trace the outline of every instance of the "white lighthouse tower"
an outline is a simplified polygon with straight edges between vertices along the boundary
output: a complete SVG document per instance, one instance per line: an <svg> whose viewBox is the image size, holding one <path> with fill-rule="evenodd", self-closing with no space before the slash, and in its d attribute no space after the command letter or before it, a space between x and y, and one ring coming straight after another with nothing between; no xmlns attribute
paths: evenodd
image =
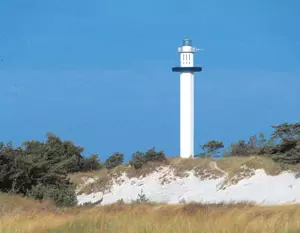
<svg viewBox="0 0 300 233"><path fill-rule="evenodd" d="M194 72L198 72L202 71L202 67L198 66L194 66L194 55L199 49L192 47L192 42L189 38L185 38L181 47L178 48L178 52L180 53L180 66L174 67L172 69L173 72L180 72L180 158L187 158L194 157Z"/></svg>

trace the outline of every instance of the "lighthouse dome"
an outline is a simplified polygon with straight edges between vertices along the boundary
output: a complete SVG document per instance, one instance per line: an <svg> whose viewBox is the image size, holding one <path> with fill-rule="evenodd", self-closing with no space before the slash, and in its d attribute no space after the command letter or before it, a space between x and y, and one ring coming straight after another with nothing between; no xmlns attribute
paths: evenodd
<svg viewBox="0 0 300 233"><path fill-rule="evenodd" d="M187 37L183 40L183 46L192 46L192 40Z"/></svg>

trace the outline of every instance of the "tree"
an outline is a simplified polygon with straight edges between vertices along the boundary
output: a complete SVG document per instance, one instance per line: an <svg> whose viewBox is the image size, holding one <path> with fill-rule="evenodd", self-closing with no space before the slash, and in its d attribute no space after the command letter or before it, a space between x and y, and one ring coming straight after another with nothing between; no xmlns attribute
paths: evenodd
<svg viewBox="0 0 300 233"><path fill-rule="evenodd" d="M136 169L138 169L142 168L143 164L145 164L147 162L145 158L144 153L143 153L139 151L136 152L132 154L132 158L129 163L132 166Z"/></svg>
<svg viewBox="0 0 300 233"><path fill-rule="evenodd" d="M23 195L28 195L40 200L47 199L52 201L60 205L72 205L76 203L75 190L73 186L67 178L67 172L57 165L60 164L53 161L56 158L50 158L46 156L45 149L36 142L34 144L39 146L34 148L35 152L28 153L28 151L24 150L20 147L16 149L9 145L7 146L3 146L0 151L0 190L3 192L10 192ZM68 193L68 198L63 198L63 193ZM50 191L57 194L53 195L49 195ZM56 200L60 197L61 201ZM38 188L39 192L35 192ZM74 194L70 196L70 192ZM41 150L37 150L38 147Z"/></svg>
<svg viewBox="0 0 300 233"><path fill-rule="evenodd" d="M99 155L97 154L93 154L89 157L87 157L87 158L83 160L81 168L81 171L84 172L95 170L101 169L102 167L102 166L99 159L98 158Z"/></svg>
<svg viewBox="0 0 300 233"><path fill-rule="evenodd" d="M75 146L73 142L69 141L63 141L52 133L48 133L46 142L34 141L25 141L18 147L14 148L11 142L5 145L3 142L0 142L0 192L10 192L33 197L40 200L48 199L59 205L74 205L76 202L75 188L67 177L69 173L94 169L98 169L100 165L97 154L87 158L82 155L83 148L79 146Z"/></svg>
<svg viewBox="0 0 300 233"><path fill-rule="evenodd" d="M148 161L161 161L166 159L165 156L164 152L162 151L157 152L155 149L155 147L152 148L147 150L144 155L145 156L145 160Z"/></svg>
<svg viewBox="0 0 300 233"><path fill-rule="evenodd" d="M255 134L254 136L252 136L250 137L248 142L247 145L248 150L253 150L257 149L257 138Z"/></svg>
<svg viewBox="0 0 300 233"><path fill-rule="evenodd" d="M279 125L273 126L271 127L275 130L272 134L271 139L276 141L279 143L274 147L272 148L271 153L273 156L274 161L284 163L293 164L300 163L300 123L295 123L291 124L285 123Z"/></svg>
<svg viewBox="0 0 300 233"><path fill-rule="evenodd" d="M244 140L240 140L236 143L232 143L230 146L230 149L231 155L236 156L244 156L249 154L248 151L247 145Z"/></svg>
<svg viewBox="0 0 300 233"><path fill-rule="evenodd" d="M224 146L224 145L222 141L218 141L213 140L209 141L209 142L205 144L200 146L201 148L205 153L205 154L209 154L214 153L220 149L225 147Z"/></svg>
<svg viewBox="0 0 300 233"><path fill-rule="evenodd" d="M149 149L145 152L142 152L138 151L132 154L132 158L129 163L132 166L136 169L142 168L142 166L150 161L158 161L162 162L162 161L166 160L165 153L162 151L157 152L155 149L155 147Z"/></svg>
<svg viewBox="0 0 300 233"><path fill-rule="evenodd" d="M267 140L266 140L263 132L260 132L259 139L259 147L261 148L265 146L267 142Z"/></svg>
<svg viewBox="0 0 300 233"><path fill-rule="evenodd" d="M298 123L290 124L286 123L274 126L271 127L276 130L271 134L271 139L276 139L285 140L283 139L290 140L296 140L299 138L300 134L300 122Z"/></svg>
<svg viewBox="0 0 300 233"><path fill-rule="evenodd" d="M239 140L236 144L235 142L230 145L230 151L228 155L239 156L244 156L258 154L260 153L260 142L258 142L257 137L258 136L254 135L250 137L247 143L246 144L245 140ZM260 136L260 140L263 135L261 132Z"/></svg>
<svg viewBox="0 0 300 233"><path fill-rule="evenodd" d="M108 158L105 162L105 165L107 169L111 169L116 167L122 164L124 160L124 155L120 153L116 152Z"/></svg>

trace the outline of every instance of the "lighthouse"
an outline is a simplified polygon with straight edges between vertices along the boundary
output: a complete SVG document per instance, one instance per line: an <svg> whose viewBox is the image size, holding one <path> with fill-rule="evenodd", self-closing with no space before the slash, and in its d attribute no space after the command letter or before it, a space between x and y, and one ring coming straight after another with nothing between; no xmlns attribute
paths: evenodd
<svg viewBox="0 0 300 233"><path fill-rule="evenodd" d="M173 67L171 71L180 73L180 158L194 158L194 72L202 72L202 67L194 65L194 55L199 49L192 47L192 40L186 37L183 41L182 46L177 49L180 55L180 66Z"/></svg>

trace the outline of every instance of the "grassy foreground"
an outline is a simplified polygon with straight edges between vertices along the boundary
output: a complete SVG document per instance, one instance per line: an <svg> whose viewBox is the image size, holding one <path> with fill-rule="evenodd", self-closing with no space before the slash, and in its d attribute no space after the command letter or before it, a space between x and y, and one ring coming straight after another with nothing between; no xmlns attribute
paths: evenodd
<svg viewBox="0 0 300 233"><path fill-rule="evenodd" d="M5 195L0 195L1 202L0 231L2 233L90 233L112 232L131 233L205 233L271 233L296 233L300 232L300 205L261 207L245 204L227 205L223 204L215 205L202 205L198 204L178 205L127 205L117 204L101 207L80 207L64 209L58 209L47 203L39 203L31 200Z"/></svg>
<svg viewBox="0 0 300 233"><path fill-rule="evenodd" d="M98 233L107 232L130 233L255 233L300 233L300 205L291 205L264 207L245 204L227 205L223 204L213 205L190 204L186 205L131 205L117 204L101 207L90 207L58 208L47 202L41 202L0 193L0 233ZM249 157L231 157L216 161L218 167L227 172L230 178L238 175L243 171L242 166L255 169L261 168L265 170L267 174L275 175L286 169L300 171L298 166L283 167L266 157L249 156ZM127 165L123 165L109 171L105 169L88 173L74 173L71 178L75 184L79 185L83 182L82 177L98 178L96 183L100 188L108 184L111 178L125 172L131 177L138 177L149 174L157 168L157 163L150 164L137 171ZM182 160L175 158L168 158L164 165L172 167L178 176L184 176L184 171L193 170L201 177L204 170L215 176L220 176L219 172L210 168L209 163L214 160L207 158L192 160ZM86 185L83 190L87 191L90 185Z"/></svg>

